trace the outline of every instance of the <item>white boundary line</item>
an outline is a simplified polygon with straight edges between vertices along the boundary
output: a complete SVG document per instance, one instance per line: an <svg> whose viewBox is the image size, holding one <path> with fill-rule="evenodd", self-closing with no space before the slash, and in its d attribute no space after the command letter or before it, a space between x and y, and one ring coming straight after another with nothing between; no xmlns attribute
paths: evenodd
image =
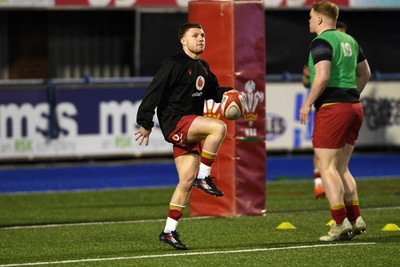
<svg viewBox="0 0 400 267"><path fill-rule="evenodd" d="M3 230L21 229L44 228L68 227L79 226L103 225L118 224L127 224L142 223L165 222L166 219L149 219L147 220L140 220L118 221L113 221L93 222L71 223L47 224L40 225L40 224L35 225L31 225L11 226L0 227L0 231ZM367 208L362 209L364 210L383 210L400 209L400 206L394 206L390 207L385 207ZM182 218L179 220L198 220L202 219L217 218L213 216L203 216L201 217L194 217ZM297 212L277 212L271 214L285 214L289 213L294 214L317 212L315 211L301 211ZM324 210L319 210L322 211Z"/></svg>
<svg viewBox="0 0 400 267"><path fill-rule="evenodd" d="M48 262L38 262L26 263L10 264L0 265L0 267L32 266L40 265L63 264L72 263L93 262L108 261L127 260L131 260L151 258L179 257L188 256L208 255L227 254L245 253L256 252L275 251L279 250L302 249L316 248L327 247L350 246L376 245L376 242L369 242L367 243L339 243L329 244L311 245L280 247L265 248L249 249L238 250L218 251L193 252L185 253L162 254L154 255L147 255L131 256L123 257L101 258L84 259L76 260L50 261Z"/></svg>
<svg viewBox="0 0 400 267"><path fill-rule="evenodd" d="M146 220L141 220L119 221L113 221L93 222L71 223L50 224L36 225L15 226L1 227L0 226L0 230L24 229L39 228L52 228L61 227L82 226L100 225L121 224L125 224L144 223L161 222L165 222L166 219L150 219ZM182 218L179 220L197 220L213 218L215 218L211 216L205 216L201 217L196 217Z"/></svg>

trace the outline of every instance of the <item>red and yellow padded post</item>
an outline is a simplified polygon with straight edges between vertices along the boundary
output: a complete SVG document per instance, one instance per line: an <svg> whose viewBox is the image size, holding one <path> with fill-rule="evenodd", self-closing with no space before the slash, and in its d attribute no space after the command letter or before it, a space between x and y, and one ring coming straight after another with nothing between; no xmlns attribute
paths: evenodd
<svg viewBox="0 0 400 267"><path fill-rule="evenodd" d="M200 23L204 28L206 36L206 49L202 56L210 65L217 77L221 86L231 86L247 96L247 108L243 117L235 121L226 120L220 114L218 109L213 110L214 104L207 103L205 115L218 117L226 122L228 129L227 135L219 151L211 174L216 177L215 184L225 193L223 197L217 198L195 188L193 189L190 199L190 216L221 216L228 217L246 215L260 215L265 213L266 195L266 157L265 134L265 41L264 5L262 0L254 1L199 1L189 1L189 14L188 21Z"/></svg>

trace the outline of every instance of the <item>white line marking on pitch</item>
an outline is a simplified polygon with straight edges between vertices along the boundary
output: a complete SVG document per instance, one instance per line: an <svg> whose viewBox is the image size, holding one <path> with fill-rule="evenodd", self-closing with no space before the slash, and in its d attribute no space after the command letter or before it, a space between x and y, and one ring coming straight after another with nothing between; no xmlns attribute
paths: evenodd
<svg viewBox="0 0 400 267"><path fill-rule="evenodd" d="M94 222L72 223L48 224L38 225L12 226L4 227L0 227L0 230L20 229L41 228L67 227L74 226L85 226L98 225L119 224L127 224L142 223L161 222L165 222L166 219L150 219L146 220L141 220L119 221L112 221ZM215 217L209 216L205 216L201 217L192 217L179 219L182 220L196 220L213 218Z"/></svg>
<svg viewBox="0 0 400 267"><path fill-rule="evenodd" d="M82 226L100 225L119 224L125 224L144 223L161 222L165 222L165 219L150 219L146 220L141 220L119 221L113 221L93 222L71 223L47 224L40 225L40 224L35 225L31 225L11 226L0 227L0 230L22 229L39 228L52 228L59 227ZM400 206L394 206L390 207L385 207L367 208L362 209L364 210L385 210L400 209ZM179 220L194 220L205 219L216 218L212 216L203 216L201 217L194 217L182 218ZM316 212L314 211L304 211L300 212L276 212L271 214L279 214L300 213L305 213Z"/></svg>
<svg viewBox="0 0 400 267"><path fill-rule="evenodd" d="M168 254L148 255L134 256L122 257L102 258L98 258L75 260L54 261L48 262L38 262L26 263L10 264L0 265L0 267L5 267L28 266L42 265L61 264L73 263L92 262L107 261L124 260L130 260L152 258L174 257L191 256L205 255L228 254L256 252L274 251L279 250L302 249L313 248L326 247L349 246L372 245L377 244L373 242L368 243L345 243L347 244L339 243L330 244L310 245L297 246L283 247L263 248L255 249L233 250L223 251L214 251L196 252L180 253Z"/></svg>

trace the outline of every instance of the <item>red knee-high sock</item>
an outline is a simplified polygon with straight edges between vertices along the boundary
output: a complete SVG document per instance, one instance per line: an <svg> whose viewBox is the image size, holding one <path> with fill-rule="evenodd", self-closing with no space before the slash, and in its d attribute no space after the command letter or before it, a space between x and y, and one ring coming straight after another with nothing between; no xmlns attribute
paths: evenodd
<svg viewBox="0 0 400 267"><path fill-rule="evenodd" d="M171 232L176 230L178 223L179 220L183 214L183 209L186 207L181 205L173 204L171 203L169 207L168 214L168 216L164 230L165 233L171 233Z"/></svg>
<svg viewBox="0 0 400 267"><path fill-rule="evenodd" d="M183 213L182 211L174 209L169 209L168 212L168 217L175 220L176 221L180 221L178 220L182 217Z"/></svg>
<svg viewBox="0 0 400 267"><path fill-rule="evenodd" d="M201 163L199 167L198 178L202 179L210 175L211 171L211 167L216 157L216 153L214 153L207 151L203 149L201 154L200 159Z"/></svg>
<svg viewBox="0 0 400 267"><path fill-rule="evenodd" d="M313 174L314 177L312 178L316 179L321 178L321 175L319 169L314 169Z"/></svg>
<svg viewBox="0 0 400 267"><path fill-rule="evenodd" d="M345 205L347 212L347 216L350 222L353 223L355 222L360 215L360 208L359 201L357 200L351 200L353 201L346 202Z"/></svg>
<svg viewBox="0 0 400 267"><path fill-rule="evenodd" d="M344 220L347 216L346 207L343 205L337 205L339 206L334 206L330 208L331 213L332 217L336 223L338 225L342 224Z"/></svg>
<svg viewBox="0 0 400 267"><path fill-rule="evenodd" d="M213 163L216 157L216 153L210 152L203 149L202 150L200 159L201 163L202 163L208 166L212 166Z"/></svg>

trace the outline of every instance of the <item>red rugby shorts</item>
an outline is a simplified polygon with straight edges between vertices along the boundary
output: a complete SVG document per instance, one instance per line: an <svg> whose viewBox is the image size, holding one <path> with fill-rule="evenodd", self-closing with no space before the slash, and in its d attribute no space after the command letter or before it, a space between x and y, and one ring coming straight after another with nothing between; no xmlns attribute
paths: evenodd
<svg viewBox="0 0 400 267"><path fill-rule="evenodd" d="M182 117L178 122L174 130L169 134L167 138L168 142L172 143L173 145L174 158L190 153L196 153L200 155L202 147L201 146L201 142L193 143L185 143L189 129L192 123L197 117L196 115L188 115Z"/></svg>
<svg viewBox="0 0 400 267"><path fill-rule="evenodd" d="M364 113L361 102L355 103L337 103L325 106L318 109L315 114L314 121L313 144L313 148L340 148L347 144L355 145L363 121Z"/></svg>

